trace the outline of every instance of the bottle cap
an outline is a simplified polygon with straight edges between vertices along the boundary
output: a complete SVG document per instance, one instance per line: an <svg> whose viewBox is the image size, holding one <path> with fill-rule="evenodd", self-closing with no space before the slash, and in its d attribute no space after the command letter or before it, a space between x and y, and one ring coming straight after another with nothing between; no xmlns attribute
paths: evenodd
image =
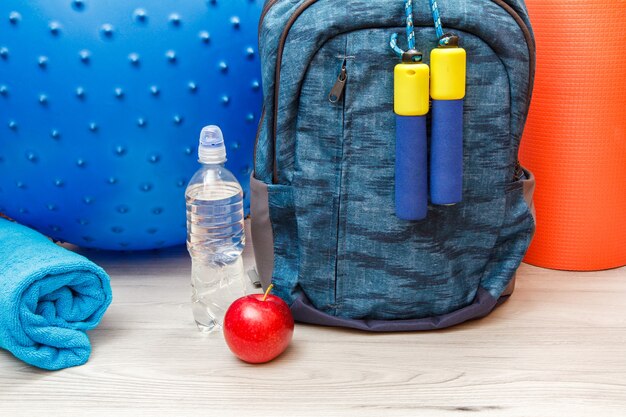
<svg viewBox="0 0 626 417"><path fill-rule="evenodd" d="M207 164L221 164L226 162L226 153L222 131L218 126L212 125L203 128L200 135L198 153L200 163Z"/></svg>

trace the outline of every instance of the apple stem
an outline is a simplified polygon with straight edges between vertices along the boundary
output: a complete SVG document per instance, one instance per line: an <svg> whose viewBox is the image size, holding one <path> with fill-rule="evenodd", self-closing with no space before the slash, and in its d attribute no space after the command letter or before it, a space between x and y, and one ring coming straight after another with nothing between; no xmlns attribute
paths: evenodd
<svg viewBox="0 0 626 417"><path fill-rule="evenodd" d="M267 289L262 300L262 301L266 301L266 299L273 288L274 286L275 285L271 284L270 285Z"/></svg>

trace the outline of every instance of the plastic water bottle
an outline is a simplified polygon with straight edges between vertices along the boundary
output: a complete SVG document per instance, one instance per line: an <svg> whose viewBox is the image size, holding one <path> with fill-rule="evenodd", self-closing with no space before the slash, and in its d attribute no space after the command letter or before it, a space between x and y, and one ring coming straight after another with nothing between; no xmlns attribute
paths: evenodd
<svg viewBox="0 0 626 417"><path fill-rule="evenodd" d="M206 126L201 132L198 155L202 166L192 178L186 190L187 224L187 247L192 259L192 307L194 318L201 332L210 332L221 329L224 314L232 302L245 294L244 268L241 256L245 245L243 198L243 190L235 177L225 166L226 154L222 132L218 126Z"/></svg>

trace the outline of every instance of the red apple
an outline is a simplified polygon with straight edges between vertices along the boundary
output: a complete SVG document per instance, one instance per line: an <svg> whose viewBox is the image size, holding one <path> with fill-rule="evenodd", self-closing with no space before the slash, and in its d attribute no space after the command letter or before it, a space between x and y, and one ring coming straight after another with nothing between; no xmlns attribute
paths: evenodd
<svg viewBox="0 0 626 417"><path fill-rule="evenodd" d="M272 360L286 350L293 336L294 320L288 305L280 298L269 293L273 287L272 284L264 294L253 294L238 299L231 304L224 317L223 329L226 342L232 352L240 359L249 363L264 363Z"/></svg>

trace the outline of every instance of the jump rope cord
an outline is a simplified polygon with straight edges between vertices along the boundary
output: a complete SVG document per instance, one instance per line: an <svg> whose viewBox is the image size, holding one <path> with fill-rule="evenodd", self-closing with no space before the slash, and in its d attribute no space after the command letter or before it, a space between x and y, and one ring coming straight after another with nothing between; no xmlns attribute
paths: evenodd
<svg viewBox="0 0 626 417"><path fill-rule="evenodd" d="M410 50L415 49L415 39L413 17L413 11L412 0L406 0L405 5L406 27L406 33L408 44L408 49Z"/></svg>
<svg viewBox="0 0 626 417"><path fill-rule="evenodd" d="M413 19L413 4L412 0L405 0L406 31L408 46L409 50L415 49L415 39ZM396 55L401 58L405 52L405 51L398 47L397 43L398 35L395 33L391 35L390 46ZM415 60L417 61L421 61L421 56L417 57L416 55Z"/></svg>
<svg viewBox="0 0 626 417"><path fill-rule="evenodd" d="M405 0L406 32L408 47L409 50L415 49L415 37L413 19L413 0ZM449 37L444 35L437 0L429 0L436 33L440 45L447 45L449 41ZM398 34L395 33L391 35L390 46L394 52L398 57L402 57L405 52L398 45ZM421 61L421 56L417 56L412 59L417 62Z"/></svg>
<svg viewBox="0 0 626 417"><path fill-rule="evenodd" d="M430 0L430 6L433 19L435 27L437 37L440 41L443 40L444 34L440 17L440 15L438 7L437 0Z"/></svg>

